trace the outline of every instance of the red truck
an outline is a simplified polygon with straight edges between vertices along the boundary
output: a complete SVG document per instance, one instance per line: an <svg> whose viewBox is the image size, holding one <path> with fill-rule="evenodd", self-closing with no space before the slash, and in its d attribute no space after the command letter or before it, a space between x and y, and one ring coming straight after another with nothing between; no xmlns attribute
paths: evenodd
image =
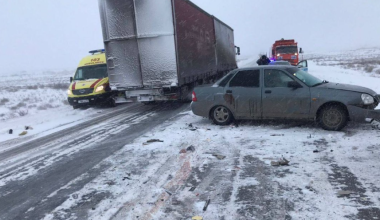
<svg viewBox="0 0 380 220"><path fill-rule="evenodd" d="M272 59L275 60L282 60L290 62L293 65L297 65L299 61L299 56L297 42L296 43L294 39L287 40L281 39L282 40L278 40L273 44L271 52L272 52Z"/></svg>

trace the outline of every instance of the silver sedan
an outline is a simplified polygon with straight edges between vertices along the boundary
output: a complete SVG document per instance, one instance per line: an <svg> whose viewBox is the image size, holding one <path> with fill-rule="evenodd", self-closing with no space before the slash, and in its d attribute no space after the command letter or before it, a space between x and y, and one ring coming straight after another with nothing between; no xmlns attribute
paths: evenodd
<svg viewBox="0 0 380 220"><path fill-rule="evenodd" d="M192 111L196 115L210 118L218 125L226 125L230 123L235 119L301 119L315 121L319 123L321 127L327 130L340 130L345 127L348 121L365 121L365 118L380 119L380 110L374 110L379 103L380 96L370 89L363 87L329 82L321 80L302 70L296 67L288 66L261 66L257 67L240 69L233 70L213 85L206 85L194 88L193 99L191 106Z"/></svg>

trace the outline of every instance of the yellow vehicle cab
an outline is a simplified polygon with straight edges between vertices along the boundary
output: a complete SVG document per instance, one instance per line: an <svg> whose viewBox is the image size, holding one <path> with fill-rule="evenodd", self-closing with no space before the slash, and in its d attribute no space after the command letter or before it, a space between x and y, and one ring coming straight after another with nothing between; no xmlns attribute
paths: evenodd
<svg viewBox="0 0 380 220"><path fill-rule="evenodd" d="M71 83L68 90L68 101L71 106L75 109L82 106L94 105L103 104L107 104L115 106L115 102L113 98L113 93L110 88L109 83L106 61L105 53L104 49L100 50L96 50L90 51L91 55L86 57L81 60L77 69L74 76L69 78Z"/></svg>

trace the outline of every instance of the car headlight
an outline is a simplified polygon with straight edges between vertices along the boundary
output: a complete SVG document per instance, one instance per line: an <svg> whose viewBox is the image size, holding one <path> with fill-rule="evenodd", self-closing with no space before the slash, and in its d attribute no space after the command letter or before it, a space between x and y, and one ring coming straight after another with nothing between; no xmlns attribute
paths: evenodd
<svg viewBox="0 0 380 220"><path fill-rule="evenodd" d="M69 89L67 91L68 96L69 95L73 95L72 91Z"/></svg>
<svg viewBox="0 0 380 220"><path fill-rule="evenodd" d="M365 105L369 105L374 103L374 98L370 95L366 94L362 94L361 96L362 100L363 101Z"/></svg>
<svg viewBox="0 0 380 220"><path fill-rule="evenodd" d="M100 85L102 86L97 87L95 91L95 92L99 92L103 91L105 87L103 86L105 85Z"/></svg>

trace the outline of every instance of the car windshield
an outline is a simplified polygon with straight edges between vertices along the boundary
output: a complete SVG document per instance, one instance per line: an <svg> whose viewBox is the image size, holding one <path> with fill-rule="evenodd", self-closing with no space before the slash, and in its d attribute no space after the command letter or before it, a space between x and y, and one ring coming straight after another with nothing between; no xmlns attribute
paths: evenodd
<svg viewBox="0 0 380 220"><path fill-rule="evenodd" d="M314 76L304 71L303 71L296 67L292 67L294 68L287 68L286 70L293 75L310 87L318 85L323 83L323 80L321 80Z"/></svg>
<svg viewBox="0 0 380 220"><path fill-rule="evenodd" d="M292 54L297 53L297 46L282 46L280 47L276 47L276 53L287 54Z"/></svg>
<svg viewBox="0 0 380 220"><path fill-rule="evenodd" d="M107 70L107 65L103 64L102 65L98 65L90 66L79 67L76 72L74 78L74 80L80 80L95 79L99 79L103 78L108 77Z"/></svg>

